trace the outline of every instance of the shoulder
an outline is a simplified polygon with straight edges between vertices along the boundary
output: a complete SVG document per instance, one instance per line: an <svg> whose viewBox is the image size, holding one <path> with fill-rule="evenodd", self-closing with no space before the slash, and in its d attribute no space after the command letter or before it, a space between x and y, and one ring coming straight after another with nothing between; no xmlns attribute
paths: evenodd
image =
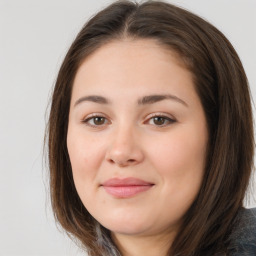
<svg viewBox="0 0 256 256"><path fill-rule="evenodd" d="M246 209L242 208L238 214L236 224L234 228L230 238L231 238L229 248L230 255L235 256L256 256L256 208L250 209Z"/></svg>

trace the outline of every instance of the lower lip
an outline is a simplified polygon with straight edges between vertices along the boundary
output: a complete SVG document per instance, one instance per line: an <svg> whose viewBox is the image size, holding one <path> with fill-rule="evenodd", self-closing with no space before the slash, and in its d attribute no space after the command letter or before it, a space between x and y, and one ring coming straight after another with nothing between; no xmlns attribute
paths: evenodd
<svg viewBox="0 0 256 256"><path fill-rule="evenodd" d="M132 186L132 185L130 186L103 186L103 187L107 193L117 198L128 198L134 196L138 194L146 191L150 189L154 185L136 185Z"/></svg>

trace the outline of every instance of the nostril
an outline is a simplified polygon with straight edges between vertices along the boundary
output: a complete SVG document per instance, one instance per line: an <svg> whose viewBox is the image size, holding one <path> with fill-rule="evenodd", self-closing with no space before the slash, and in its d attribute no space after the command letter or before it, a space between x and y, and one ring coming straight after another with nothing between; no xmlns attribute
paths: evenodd
<svg viewBox="0 0 256 256"><path fill-rule="evenodd" d="M116 162L112 159L111 159L108 161L112 164L114 164Z"/></svg>
<svg viewBox="0 0 256 256"><path fill-rule="evenodd" d="M137 161L134 159L129 159L125 161L120 160L120 161L113 159L109 159L109 162L112 164L116 164L120 166L124 166L122 167L130 165L135 163Z"/></svg>

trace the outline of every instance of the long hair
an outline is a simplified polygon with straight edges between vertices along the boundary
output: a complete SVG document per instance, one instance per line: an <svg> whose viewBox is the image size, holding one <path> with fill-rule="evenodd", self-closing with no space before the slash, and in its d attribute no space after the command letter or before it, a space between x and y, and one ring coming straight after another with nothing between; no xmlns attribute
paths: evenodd
<svg viewBox="0 0 256 256"><path fill-rule="evenodd" d="M188 70L193 74L195 88L200 98L206 117L209 133L209 140L205 170L201 187L197 197L183 218L183 223L169 251L169 255L181 256L197 256L225 252L229 242L229 237L237 214L243 205L243 201L249 181L253 163L254 143L252 114L248 84L244 69L238 56L231 44L222 33L213 26L201 18L183 9L162 1L147 1L140 3L125 0L115 2L99 12L87 22L75 39L68 52L59 71L51 101L51 106L47 134L51 200L52 206L56 219L69 234L79 240L84 245L91 256L106 256L121 255L111 239L110 232L99 224L88 212L81 202L75 188L66 142L69 110L73 81L81 62L105 44L112 41L128 39L155 39L163 46L178 54Z"/></svg>

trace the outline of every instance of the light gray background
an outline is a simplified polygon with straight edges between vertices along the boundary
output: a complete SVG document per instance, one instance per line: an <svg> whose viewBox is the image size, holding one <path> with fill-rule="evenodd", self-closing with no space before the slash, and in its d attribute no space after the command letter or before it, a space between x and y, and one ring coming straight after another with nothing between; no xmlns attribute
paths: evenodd
<svg viewBox="0 0 256 256"><path fill-rule="evenodd" d="M94 1L84 0L46 0L42 1L28 0L0 0L0 151L0 255L7 256L51 255L58 256L85 255L65 236L57 230L51 213L47 188L46 170L43 166L42 153L45 122L45 113L50 91L54 82L59 67L67 49L77 33L85 22L89 18L97 11L113 1L101 0ZM214 24L227 36L239 53L247 73L254 99L256 95L256 74L255 70L256 50L256 0L214 0L210 1L200 0L169 0L202 16ZM252 202L247 206L251 207L256 205Z"/></svg>

